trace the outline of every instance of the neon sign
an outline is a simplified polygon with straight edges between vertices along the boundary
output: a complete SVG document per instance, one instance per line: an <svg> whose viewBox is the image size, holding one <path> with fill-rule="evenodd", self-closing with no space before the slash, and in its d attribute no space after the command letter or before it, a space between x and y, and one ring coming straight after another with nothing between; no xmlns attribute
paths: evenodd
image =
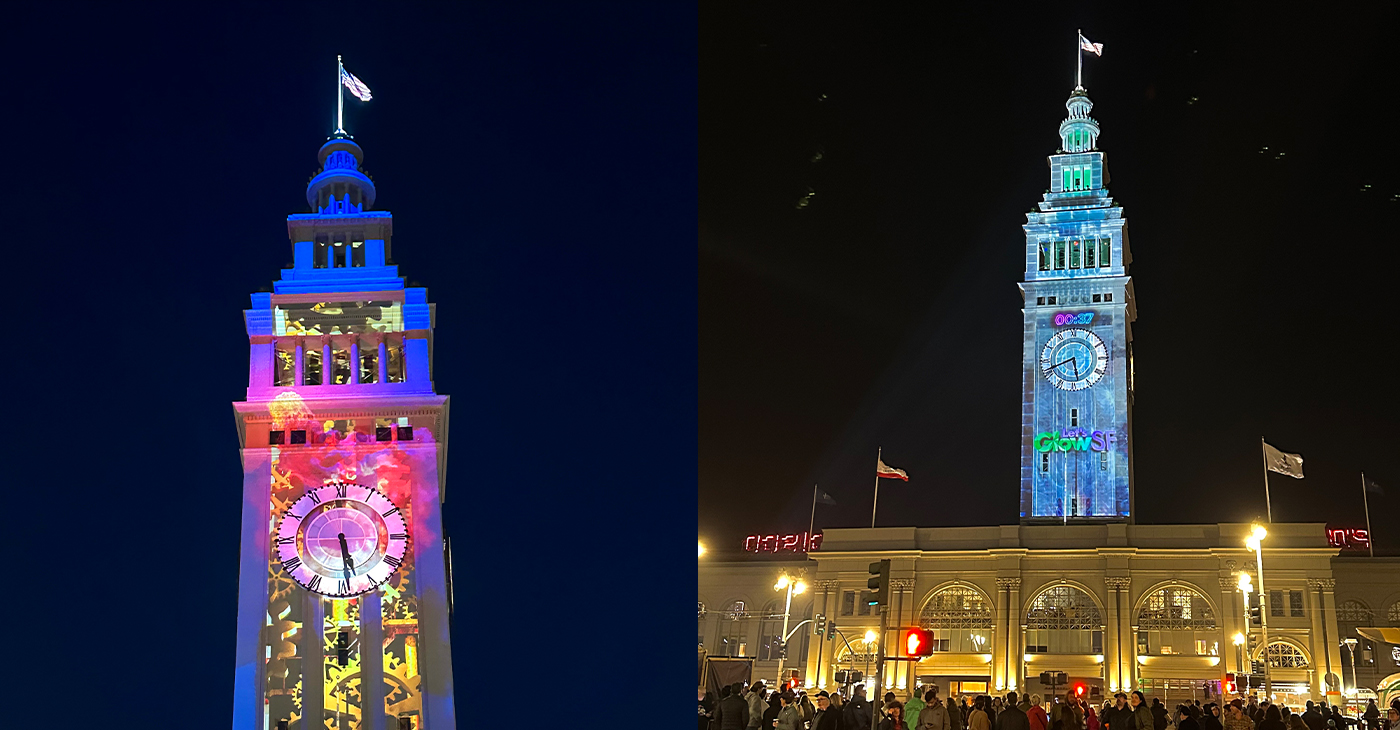
<svg viewBox="0 0 1400 730"><path fill-rule="evenodd" d="M783 551L800 552L806 552L818 549L824 536L820 533L810 535L805 531L797 534L779 535L751 535L745 538L744 545L745 551L758 553L767 552L775 553Z"/></svg>
<svg viewBox="0 0 1400 730"><path fill-rule="evenodd" d="M1065 312L1063 313L1057 313L1054 317L1054 323L1057 326L1070 325L1086 325L1090 324L1094 316L1094 312L1074 313Z"/></svg>
<svg viewBox="0 0 1400 730"><path fill-rule="evenodd" d="M1087 451L1102 452L1107 451L1116 440L1114 432L1071 428L1063 431L1048 432L1037 434L1033 442L1035 449L1040 452L1061 451Z"/></svg>
<svg viewBox="0 0 1400 730"><path fill-rule="evenodd" d="M1329 528L1327 531L1329 544L1335 547L1355 549L1361 549L1370 547L1370 539L1368 530L1364 529L1341 528L1337 529Z"/></svg>

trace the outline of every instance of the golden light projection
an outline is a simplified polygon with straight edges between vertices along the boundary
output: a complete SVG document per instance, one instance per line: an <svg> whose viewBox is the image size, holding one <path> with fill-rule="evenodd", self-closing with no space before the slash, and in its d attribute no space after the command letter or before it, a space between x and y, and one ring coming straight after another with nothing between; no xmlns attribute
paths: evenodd
<svg viewBox="0 0 1400 730"><path fill-rule="evenodd" d="M299 394L295 392L285 392L278 394L269 405L269 413L273 420L273 429L278 430L303 424L312 419L313 415Z"/></svg>

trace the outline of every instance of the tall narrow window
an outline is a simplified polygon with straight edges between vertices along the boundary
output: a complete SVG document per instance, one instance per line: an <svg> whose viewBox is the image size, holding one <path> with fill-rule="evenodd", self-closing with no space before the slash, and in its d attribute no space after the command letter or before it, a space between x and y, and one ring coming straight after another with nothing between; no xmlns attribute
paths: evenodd
<svg viewBox="0 0 1400 730"><path fill-rule="evenodd" d="M386 383L400 383L405 382L405 368L403 346L402 342L391 342L386 344Z"/></svg>
<svg viewBox="0 0 1400 730"><path fill-rule="evenodd" d="M328 241L319 236L313 247L313 268L320 269L328 268L329 264L329 246Z"/></svg>
<svg viewBox="0 0 1400 730"><path fill-rule="evenodd" d="M1069 191L1073 188L1071 186L1072 174L1072 168L1066 165L1063 169L1063 178L1062 191Z"/></svg>
<svg viewBox="0 0 1400 730"><path fill-rule="evenodd" d="M351 383L351 373L350 352L347 345L335 346L332 352L331 382L338 385Z"/></svg>
<svg viewBox="0 0 1400 730"><path fill-rule="evenodd" d="M360 359L359 364L359 383L376 383L378 379L378 349L376 343L361 343L359 350Z"/></svg>
<svg viewBox="0 0 1400 730"><path fill-rule="evenodd" d="M1290 613L1290 617L1304 617L1304 606L1303 593L1300 591L1289 591Z"/></svg>
<svg viewBox="0 0 1400 730"><path fill-rule="evenodd" d="M1055 269L1060 270L1065 269L1065 255L1066 241L1055 241Z"/></svg>
<svg viewBox="0 0 1400 730"><path fill-rule="evenodd" d="M303 385L322 385L322 351L319 343L313 340L308 340L304 349L303 366Z"/></svg>
<svg viewBox="0 0 1400 730"><path fill-rule="evenodd" d="M1081 168L1077 166L1072 168L1072 190L1079 190L1081 185Z"/></svg>
<svg viewBox="0 0 1400 730"><path fill-rule="evenodd" d="M1093 239L1084 241L1084 268L1096 268L1095 259L1095 253L1096 249L1095 242Z"/></svg>
<svg viewBox="0 0 1400 730"><path fill-rule="evenodd" d="M274 385L279 387L284 386L291 386L295 384L295 346L293 342L287 341L278 341L275 354L276 360L274 365L275 369L274 376Z"/></svg>
<svg viewBox="0 0 1400 730"><path fill-rule="evenodd" d="M1100 467L1101 471L1108 471L1108 452L1103 450L1100 454Z"/></svg>
<svg viewBox="0 0 1400 730"><path fill-rule="evenodd" d="M1079 427L1079 409L1075 408L1070 408L1070 422L1071 427Z"/></svg>
<svg viewBox="0 0 1400 730"><path fill-rule="evenodd" d="M365 267L365 247L363 241L352 241L350 251L351 259L351 267Z"/></svg>
<svg viewBox="0 0 1400 730"><path fill-rule="evenodd" d="M1070 243L1070 264L1069 268L1074 269L1080 268L1082 243L1080 240L1072 240Z"/></svg>
<svg viewBox="0 0 1400 730"><path fill-rule="evenodd" d="M1269 591L1269 605L1271 617L1284 617L1283 596L1283 591Z"/></svg>
<svg viewBox="0 0 1400 730"><path fill-rule="evenodd" d="M1041 473L1048 473L1049 469L1049 452L1044 452L1046 453L1042 453L1041 468Z"/></svg>
<svg viewBox="0 0 1400 730"><path fill-rule="evenodd" d="M1082 189L1089 190L1092 186L1091 178L1092 178L1092 166L1084 166L1082 172Z"/></svg>
<svg viewBox="0 0 1400 730"><path fill-rule="evenodd" d="M333 245L332 254L334 262L333 266L336 268L343 268L347 265L345 242L342 240L336 240Z"/></svg>
<svg viewBox="0 0 1400 730"><path fill-rule="evenodd" d="M1112 239L1105 238L1099 240L1099 267L1110 267Z"/></svg>
<svg viewBox="0 0 1400 730"><path fill-rule="evenodd" d="M1052 243L1048 241L1039 243L1039 271L1045 271L1051 269Z"/></svg>

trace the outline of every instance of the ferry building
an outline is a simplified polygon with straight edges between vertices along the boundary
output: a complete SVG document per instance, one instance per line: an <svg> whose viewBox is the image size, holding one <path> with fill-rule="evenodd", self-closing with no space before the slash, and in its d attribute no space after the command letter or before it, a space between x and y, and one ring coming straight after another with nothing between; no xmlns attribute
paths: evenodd
<svg viewBox="0 0 1400 730"><path fill-rule="evenodd" d="M1240 575L1260 585L1248 524L1137 525L1133 519L1133 331L1136 309L1125 211L1108 195L1109 174L1085 89L1075 88L1059 129L1060 147L1049 159L1050 189L1024 224L1025 250L1020 511L1018 523L979 527L892 527L826 530L819 548L794 561L699 562L699 650L702 657L752 657L754 679L777 680L786 593L773 590L779 574L802 580L803 592L793 597L789 626L814 620L791 634L783 669L808 688L836 689L847 671L873 675L878 647L862 638L879 626L878 610L866 606L869 565L890 559L889 638L898 627L923 626L933 631L935 654L918 662L886 661L882 684L905 696L917 683L938 683L943 695L1051 691L1040 683L1041 672L1063 672L1095 701L1132 688L1168 702L1230 695L1231 677L1243 692L1254 662L1267 662L1275 699L1293 707L1309 699L1338 704L1400 683L1400 559L1341 557L1322 523L1270 524L1262 549L1266 641L1248 617ZM817 619L837 622L833 638L811 631Z"/></svg>

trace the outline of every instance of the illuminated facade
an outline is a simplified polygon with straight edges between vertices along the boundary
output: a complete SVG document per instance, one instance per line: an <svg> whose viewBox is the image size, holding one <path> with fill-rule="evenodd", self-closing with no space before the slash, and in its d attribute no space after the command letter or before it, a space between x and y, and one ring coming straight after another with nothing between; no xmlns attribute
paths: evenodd
<svg viewBox="0 0 1400 730"><path fill-rule="evenodd" d="M1060 126L1061 149L1049 158L1051 184L1037 210L1026 215L1026 279L1020 286L1024 297L1023 412L1020 516L1023 522L1126 520L1132 516L1131 405L1133 396L1131 326L1137 315L1128 267L1131 261L1123 211L1105 189L1109 179L1104 152L1097 151L1098 123L1088 115L1093 105L1082 88L1076 88L1067 103L1068 116Z"/></svg>
<svg viewBox="0 0 1400 730"><path fill-rule="evenodd" d="M431 376L433 309L423 288L407 288L391 260L392 216L372 209L377 191L361 166L364 151L347 137L337 136L320 148L320 167L305 191L312 212L287 216L294 261L268 293L255 293L245 316L250 352L247 399L234 404L244 470L234 710L234 730L324 727L395 730L403 717L417 730L455 727L449 624L451 597L449 554L441 523L447 445L448 397L434 392Z"/></svg>

